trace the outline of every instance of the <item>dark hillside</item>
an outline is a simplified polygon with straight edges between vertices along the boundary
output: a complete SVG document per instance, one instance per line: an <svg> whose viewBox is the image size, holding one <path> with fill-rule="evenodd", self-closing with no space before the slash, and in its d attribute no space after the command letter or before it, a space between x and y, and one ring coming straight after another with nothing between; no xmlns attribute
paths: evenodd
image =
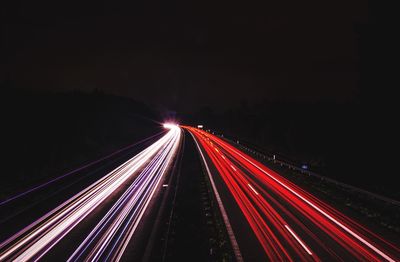
<svg viewBox="0 0 400 262"><path fill-rule="evenodd" d="M78 92L63 93L35 92L17 90L4 92L1 98L2 125L2 149L3 153L1 179L1 191L2 197L48 178L60 175L83 164L108 154L120 148L160 132L159 118L157 113L145 105L126 98L118 97L95 92L90 94Z"/></svg>

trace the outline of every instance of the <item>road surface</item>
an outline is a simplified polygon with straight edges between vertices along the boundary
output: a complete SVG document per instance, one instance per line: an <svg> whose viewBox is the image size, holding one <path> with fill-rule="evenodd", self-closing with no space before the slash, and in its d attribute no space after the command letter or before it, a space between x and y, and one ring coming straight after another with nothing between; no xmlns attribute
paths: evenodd
<svg viewBox="0 0 400 262"><path fill-rule="evenodd" d="M48 210L36 220L27 216L25 220L32 220L17 231L7 235L0 244L0 261L35 261L39 260L96 261L116 261L130 259L150 258L151 246L161 246L146 244L147 238L156 239L160 236L150 229L159 227L150 213L156 210L155 201L167 206L166 200L174 199L172 217L178 217L169 231L165 252L156 258L202 260L216 255L208 243L213 236L211 232L220 229L207 226L216 222L211 211L205 180L201 175L201 162L206 173L226 231L226 243L230 242L231 248L227 249L237 261L400 261L400 250L397 244L390 243L381 237L289 181L225 141L200 129L184 126L193 138L194 143L185 143L186 151L181 172L178 179L175 196L158 201L163 189L170 190L165 181L176 181L168 177L182 146L183 132L179 126L169 124L164 126L170 130L155 142L103 176L92 181L71 196L59 201L55 208ZM140 247L147 252L146 256L135 256L135 249ZM191 227L176 225L177 221L183 221ZM7 204L17 200L11 198ZM200 153L196 158L195 149ZM201 252L195 253L197 246ZM186 196L193 197L186 200Z"/></svg>
<svg viewBox="0 0 400 262"><path fill-rule="evenodd" d="M198 145L199 150L210 169L230 221L239 249L244 260L297 261L324 261L328 260L343 261L400 261L400 250L398 246L387 241L297 186L236 148L219 138L202 130L190 127L185 127L194 137Z"/></svg>
<svg viewBox="0 0 400 262"><path fill-rule="evenodd" d="M41 259L46 259L46 255L55 248L74 230L103 206L112 199L111 206L102 217L93 227L85 236L83 240L75 243L74 250L69 256L68 261L83 260L87 259L92 261L121 260L127 246L134 235L155 193L160 187L177 153L182 137L182 132L178 126L166 126L171 130L157 141L126 162L41 217L9 237L0 244L0 261L35 261ZM116 197L117 192L121 191L123 187L123 192Z"/></svg>

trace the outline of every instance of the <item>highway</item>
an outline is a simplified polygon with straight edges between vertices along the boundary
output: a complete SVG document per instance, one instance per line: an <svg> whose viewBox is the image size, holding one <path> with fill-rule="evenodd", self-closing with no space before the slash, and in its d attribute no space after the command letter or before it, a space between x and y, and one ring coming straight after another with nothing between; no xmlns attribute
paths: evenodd
<svg viewBox="0 0 400 262"><path fill-rule="evenodd" d="M223 205L223 210L226 214L233 247L237 249L236 260L253 261L356 261L400 261L400 248L396 245L387 241L350 218L289 181L243 152L221 139L203 130L191 127L185 126L196 141L200 155L208 169L211 179L215 181L215 189Z"/></svg>
<svg viewBox="0 0 400 262"><path fill-rule="evenodd" d="M117 261L121 259L129 243L133 237L154 195L161 186L163 180L169 170L176 155L182 139L182 130L177 126L168 124L163 126L169 130L166 134L154 143L133 157L86 188L73 196L58 206L9 237L0 244L0 261L36 261L41 259L67 236L75 228L81 224L101 206L115 196L115 193L125 187L124 191L102 218L92 229L69 256L69 261L85 260L96 261L112 260Z"/></svg>
<svg viewBox="0 0 400 262"><path fill-rule="evenodd" d="M400 261L400 249L398 245L391 243L283 177L229 143L201 129L165 123L166 133L141 151L109 172L99 178L94 179L63 199L39 216L22 213L30 221L11 233L7 233L0 244L0 261L36 261L40 260L93 261L117 261L149 257L153 251L147 241L151 238L169 248L166 258L188 257L200 250L197 259L210 257L208 246L210 238L216 237L206 230L209 226L201 216L204 212L199 183L205 179L209 180L210 191L215 197L215 207L220 213L227 233L226 242L231 244L232 257L239 261ZM166 184L177 158L183 154L181 150L184 133L182 128L190 133L194 143L185 154L180 182L175 212L180 221L188 225L174 225L174 231L165 244L160 232L150 237L153 228L165 226L164 217L159 220L153 219L157 209L157 203L172 199L166 197L161 200L163 188L171 188ZM9 198L4 205L8 205L32 194L28 192ZM202 178L200 162L207 176ZM170 213L162 211L160 217ZM203 233L192 233L202 229ZM194 201L184 201L185 197Z"/></svg>

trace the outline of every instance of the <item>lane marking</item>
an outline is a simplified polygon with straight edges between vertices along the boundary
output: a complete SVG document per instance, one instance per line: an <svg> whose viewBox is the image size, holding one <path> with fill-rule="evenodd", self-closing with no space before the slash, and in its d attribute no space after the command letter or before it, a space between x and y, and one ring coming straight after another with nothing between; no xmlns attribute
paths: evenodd
<svg viewBox="0 0 400 262"><path fill-rule="evenodd" d="M253 192L257 195L259 195L259 194L249 183L248 185Z"/></svg>
<svg viewBox="0 0 400 262"><path fill-rule="evenodd" d="M290 187L285 184L260 167L248 158L242 154L236 149L235 152L236 154L241 156L244 159L250 163L262 172L291 192L299 198L305 202L323 215L340 227L355 238L368 247L380 255L388 261L392 262L396 261L387 255L382 251L356 233L354 232L346 226L325 212L314 204L298 193Z"/></svg>
<svg viewBox="0 0 400 262"><path fill-rule="evenodd" d="M244 261L241 253L234 233L224 206L220 197L219 192L218 192L213 178L203 153L193 133L189 132L195 142L202 159L209 178L211 183L212 188L222 215L227 231L232 247L237 262L242 262Z"/></svg>
<svg viewBox="0 0 400 262"><path fill-rule="evenodd" d="M288 225L284 225L286 228L291 234L300 244L306 252L310 255L312 255L312 253L300 238L292 231Z"/></svg>

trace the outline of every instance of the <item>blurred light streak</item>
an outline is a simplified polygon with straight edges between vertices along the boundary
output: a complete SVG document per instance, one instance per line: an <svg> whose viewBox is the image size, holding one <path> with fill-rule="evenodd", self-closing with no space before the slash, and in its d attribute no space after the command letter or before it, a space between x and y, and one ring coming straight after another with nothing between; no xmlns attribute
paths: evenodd
<svg viewBox="0 0 400 262"><path fill-rule="evenodd" d="M293 236L301 245L307 252L310 255L312 255L312 253L309 249L299 237L292 231L288 225L285 225L285 226L287 229Z"/></svg>
<svg viewBox="0 0 400 262"><path fill-rule="evenodd" d="M353 257L357 260L380 261L384 259L388 261L395 261L394 257L399 257L399 248L380 237L289 181L223 140L203 130L185 126L194 136L215 166L219 173L250 225L270 260L290 260L294 259L309 260L319 260L316 252L312 252L294 231L288 227L287 219L296 223L296 228L302 229L301 233L303 234L322 250L333 257L338 258L344 253ZM326 235L341 247L340 255L333 251L330 247L325 245L323 240ZM308 229L303 219L312 224L320 231L315 233ZM232 172L232 167L236 165L235 172ZM301 214L301 221L296 217ZM258 194L249 194L251 191ZM308 257L304 256L306 250Z"/></svg>
<svg viewBox="0 0 400 262"><path fill-rule="evenodd" d="M10 260L17 261L38 260L42 257L77 225L85 219L93 210L99 206L130 179L136 176L138 171L143 170L109 212L107 218L112 213L115 217L113 229L122 226L123 218L130 214L124 225L128 230L119 231L124 234L117 237L120 238L116 260L120 258L128 242L131 238L148 204L168 166L176 153L178 145L181 139L181 129L175 125L168 128L171 130L154 143L126 162L112 171L102 178L75 195L31 224L27 226L0 244L0 261ZM104 243L97 243L96 248L101 249L113 235L113 230L109 228L109 234L105 234L101 239ZM136 220L132 223L132 216ZM130 212L136 207L135 212Z"/></svg>
<svg viewBox="0 0 400 262"><path fill-rule="evenodd" d="M161 132L157 134L156 134L137 142L117 150L112 153L105 156L101 158L84 165L58 177L52 179L41 184L35 186L29 189L8 198L0 202L0 206L2 206L13 201L29 194L50 185L62 179L72 175L76 174L80 171L82 171L114 156L129 149L133 148L133 147L150 140L158 136L160 136Z"/></svg>
<svg viewBox="0 0 400 262"><path fill-rule="evenodd" d="M82 259L86 251L85 260L95 261L110 260L114 261L120 259L124 252L148 205L160 182L171 163L177 151L181 132L177 130L175 138L168 143L153 159L148 166L144 169L125 193L114 205L108 213L98 224L86 238L70 258L68 261L74 261Z"/></svg>
<svg viewBox="0 0 400 262"><path fill-rule="evenodd" d="M251 189L256 195L260 195L259 194L249 183L248 185Z"/></svg>

